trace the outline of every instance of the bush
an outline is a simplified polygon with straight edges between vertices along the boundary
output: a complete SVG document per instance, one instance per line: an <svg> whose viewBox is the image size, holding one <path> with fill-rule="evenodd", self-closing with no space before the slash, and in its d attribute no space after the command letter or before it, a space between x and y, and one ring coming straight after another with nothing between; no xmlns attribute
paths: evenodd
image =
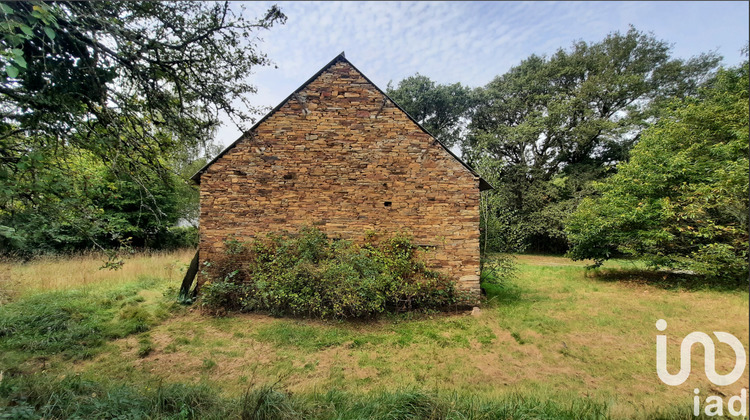
<svg viewBox="0 0 750 420"><path fill-rule="evenodd" d="M274 233L246 244L232 239L226 241L226 252L222 258L204 264L203 274L209 279L203 286L201 300L203 306L213 312L232 311L267 311L273 314L286 314L325 318L348 318L371 317L381 313L440 308L457 303L457 291L452 281L437 272L427 270L419 251L407 236L400 233L385 240L358 245L347 241L332 241L316 228L303 228L299 234L282 236Z"/></svg>

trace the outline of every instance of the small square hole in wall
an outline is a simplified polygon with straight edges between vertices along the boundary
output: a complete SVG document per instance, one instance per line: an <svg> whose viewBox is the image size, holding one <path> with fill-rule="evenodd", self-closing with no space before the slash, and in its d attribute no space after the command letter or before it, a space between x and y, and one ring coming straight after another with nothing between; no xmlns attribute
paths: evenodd
<svg viewBox="0 0 750 420"><path fill-rule="evenodd" d="M385 201L384 204L385 207L390 207L392 206L392 202L390 201Z"/></svg>

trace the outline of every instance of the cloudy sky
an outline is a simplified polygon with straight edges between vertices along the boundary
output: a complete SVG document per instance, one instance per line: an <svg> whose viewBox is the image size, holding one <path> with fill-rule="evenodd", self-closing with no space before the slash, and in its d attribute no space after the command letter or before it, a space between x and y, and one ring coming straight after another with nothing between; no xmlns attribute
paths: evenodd
<svg viewBox="0 0 750 420"><path fill-rule="evenodd" d="M273 107L343 50L348 59L383 90L391 79L394 83L416 73L424 74L439 83L460 83L473 87L482 86L532 54L549 54L578 40L597 42L613 31L626 32L630 24L672 44L674 56L687 58L706 51L716 51L724 57L724 65L734 65L743 60L739 50L748 42L749 2L639 2L544 2L276 2L288 17L286 24L261 33L261 47L279 68L263 68L248 76L259 92L251 99L256 105ZM229 122L217 132L217 141L227 146L239 136L240 130ZM260 16L274 2L248 2L243 4L247 17ZM233 8L239 10L240 4L234 3Z"/></svg>

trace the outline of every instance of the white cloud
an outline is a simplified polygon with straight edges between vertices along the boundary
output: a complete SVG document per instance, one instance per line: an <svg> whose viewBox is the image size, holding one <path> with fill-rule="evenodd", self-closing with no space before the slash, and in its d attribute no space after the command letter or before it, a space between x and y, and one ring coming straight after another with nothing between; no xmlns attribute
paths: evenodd
<svg viewBox="0 0 750 420"><path fill-rule="evenodd" d="M575 40L596 41L615 30L626 31L630 22L640 30L653 31L657 37L675 43L674 54L685 58L717 47L731 65L740 62L739 48L747 42L748 26L747 2L280 2L279 6L288 17L287 23L263 33L260 49L268 54L280 67L259 69L250 79L258 88L258 94L251 99L258 105L274 106L329 61L343 50L351 61L383 89L389 80L396 82L418 72L440 83L461 83L471 86L482 86L532 54L549 54L561 47L567 47ZM246 3L248 17L260 16L273 2ZM226 145L238 137L239 130L231 126L220 129L218 139Z"/></svg>

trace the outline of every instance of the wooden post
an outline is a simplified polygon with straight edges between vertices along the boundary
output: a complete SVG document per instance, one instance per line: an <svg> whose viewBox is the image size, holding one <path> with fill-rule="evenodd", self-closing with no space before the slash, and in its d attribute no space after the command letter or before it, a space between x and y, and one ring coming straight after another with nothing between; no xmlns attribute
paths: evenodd
<svg viewBox="0 0 750 420"><path fill-rule="evenodd" d="M185 304L189 304L193 302L196 293L190 293L190 289L198 271L199 259L199 251L196 251L195 255L192 260L189 266L181 286L178 298L178 302Z"/></svg>

